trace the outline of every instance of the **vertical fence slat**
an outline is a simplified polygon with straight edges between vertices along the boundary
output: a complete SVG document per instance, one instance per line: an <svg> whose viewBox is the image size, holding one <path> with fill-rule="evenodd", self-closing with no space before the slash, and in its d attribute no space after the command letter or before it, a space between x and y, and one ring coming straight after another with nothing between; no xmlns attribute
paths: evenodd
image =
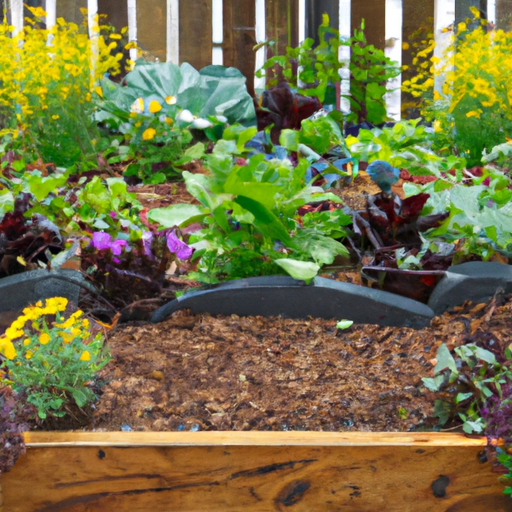
<svg viewBox="0 0 512 512"><path fill-rule="evenodd" d="M137 43L137 4L136 0L127 0L128 33L129 42ZM137 48L133 48L129 50L130 55L130 59L133 61L137 60Z"/></svg>
<svg viewBox="0 0 512 512"><path fill-rule="evenodd" d="M46 0L45 10L46 12L46 28L49 30L53 29L52 28L56 23L56 0Z"/></svg>
<svg viewBox="0 0 512 512"><path fill-rule="evenodd" d="M434 11L434 37L436 44L434 51L434 55L438 57L442 57L450 42L453 32L447 30L450 25L452 26L452 31L455 18L455 14L456 4L455 0L435 0ZM440 77L436 77L435 84L435 88L439 91L442 87L442 81Z"/></svg>
<svg viewBox="0 0 512 512"><path fill-rule="evenodd" d="M64 18L68 22L73 22L79 24L83 21L83 16L80 9L87 8L87 0L57 0L56 5L56 16Z"/></svg>
<svg viewBox="0 0 512 512"><path fill-rule="evenodd" d="M123 28L128 26L128 9L127 0L98 0L98 12L102 15L106 15L106 22L114 26L119 31Z"/></svg>
<svg viewBox="0 0 512 512"><path fill-rule="evenodd" d="M256 43L255 12L255 0L224 0L223 6L224 22L224 65L238 68L244 75L247 79L247 87L249 94L254 95L254 75L256 60L256 56L253 48Z"/></svg>
<svg viewBox="0 0 512 512"><path fill-rule="evenodd" d="M23 29L24 21L23 11L24 7L23 4L23 0L10 0L10 4L11 24L14 28L13 35L18 34Z"/></svg>
<svg viewBox="0 0 512 512"><path fill-rule="evenodd" d="M361 20L365 19L365 33L368 43L382 49L384 48L385 40L385 0L367 0L365 1L357 0L352 1L352 29L356 28L360 29Z"/></svg>
<svg viewBox="0 0 512 512"><path fill-rule="evenodd" d="M299 35L298 24L299 12L298 0L266 0L266 39L275 41L276 45L275 50L267 48L267 59L276 54L283 55L286 53L286 46L296 47L298 44L298 33ZM267 78L271 78L272 74L270 70L267 71Z"/></svg>
<svg viewBox="0 0 512 512"><path fill-rule="evenodd" d="M197 69L204 67L211 64L212 56L212 4L211 0L188 0L186 5L180 5L179 21L180 31L179 36L180 62L188 62Z"/></svg>
<svg viewBox="0 0 512 512"><path fill-rule="evenodd" d="M351 4L351 0L339 0L339 29L341 37L350 38L351 34L351 15L352 9ZM350 71L349 67L350 59L350 48L347 46L339 46L339 60L346 63L346 67L339 71L342 79L340 85L340 95L348 95L350 92ZM345 97L339 97L340 109L344 112L350 112L351 108L349 99Z"/></svg>
<svg viewBox="0 0 512 512"><path fill-rule="evenodd" d="M387 57L396 62L401 66L402 62L403 23L403 0L386 0L385 35L386 44L385 45L385 53ZM401 74L398 77L388 80L388 88L389 92L386 95L386 100L388 116L396 121L400 120L401 114L401 93L400 89L401 83Z"/></svg>
<svg viewBox="0 0 512 512"><path fill-rule="evenodd" d="M166 60L167 13L167 0L137 0L137 35L139 46L153 57L162 61Z"/></svg>
<svg viewBox="0 0 512 512"><path fill-rule="evenodd" d="M167 22L166 45L166 61L176 64L179 64L179 33L180 29L179 22L179 0L167 0Z"/></svg>
<svg viewBox="0 0 512 512"><path fill-rule="evenodd" d="M294 47L298 45L298 0L266 0L266 28L267 40L271 39L277 41L277 50L280 55L286 53L286 46L290 45Z"/></svg>

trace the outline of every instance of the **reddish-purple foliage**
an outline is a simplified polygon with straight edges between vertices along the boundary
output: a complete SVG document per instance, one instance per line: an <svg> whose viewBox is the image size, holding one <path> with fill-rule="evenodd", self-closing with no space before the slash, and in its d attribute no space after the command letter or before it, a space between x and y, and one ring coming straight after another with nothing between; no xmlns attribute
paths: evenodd
<svg viewBox="0 0 512 512"><path fill-rule="evenodd" d="M25 454L25 449L22 432L29 430L29 422L35 418L35 409L8 386L2 386L0 389L0 474L10 470L20 455Z"/></svg>

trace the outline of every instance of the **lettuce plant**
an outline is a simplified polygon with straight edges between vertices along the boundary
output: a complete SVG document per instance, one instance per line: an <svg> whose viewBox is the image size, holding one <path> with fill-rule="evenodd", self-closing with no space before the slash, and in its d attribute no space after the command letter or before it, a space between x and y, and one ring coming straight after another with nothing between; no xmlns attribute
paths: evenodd
<svg viewBox="0 0 512 512"><path fill-rule="evenodd" d="M189 244L195 249L194 258L198 260L198 272L193 274L194 279L208 282L256 275L275 274L285 271L297 279L310 280L316 275L322 265L332 263L337 255L348 255L347 250L341 243L322 232L321 215L318 224L310 222L308 226L301 226L296 210L309 202L328 200L339 202L338 197L307 183L305 177L309 162L299 157L298 165L294 166L289 158L266 158L264 154L254 154L246 159L239 156L248 153L245 144L254 136L256 129L232 128L216 146L211 154L207 156L206 163L210 171L210 175L183 173L187 189L198 201L199 205L182 204L150 210L147 217L164 228L177 228L190 233ZM346 225L352 220L341 211L338 216L339 223Z"/></svg>

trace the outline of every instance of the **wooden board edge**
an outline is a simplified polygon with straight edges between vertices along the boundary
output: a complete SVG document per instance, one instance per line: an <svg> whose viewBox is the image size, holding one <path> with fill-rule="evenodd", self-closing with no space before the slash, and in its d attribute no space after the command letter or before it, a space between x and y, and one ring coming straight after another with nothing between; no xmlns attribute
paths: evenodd
<svg viewBox="0 0 512 512"><path fill-rule="evenodd" d="M440 446L450 446L485 447L488 440L484 437L470 437L457 433L437 433L433 432L421 433L385 432L276 432L245 431L239 432L221 431L199 432L72 432L25 432L24 437L27 448L43 447L70 446L194 446Z"/></svg>

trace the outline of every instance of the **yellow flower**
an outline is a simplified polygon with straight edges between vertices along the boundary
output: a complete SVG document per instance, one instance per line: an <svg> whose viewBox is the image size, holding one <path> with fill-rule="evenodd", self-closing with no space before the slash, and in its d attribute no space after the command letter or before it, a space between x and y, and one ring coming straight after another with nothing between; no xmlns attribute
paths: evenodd
<svg viewBox="0 0 512 512"><path fill-rule="evenodd" d="M28 350L30 351L27 351L26 355L26 359L31 359L34 353L34 351L32 350Z"/></svg>
<svg viewBox="0 0 512 512"><path fill-rule="evenodd" d="M108 36L112 39L118 40L122 39L122 36L121 35L116 33L113 33Z"/></svg>
<svg viewBox="0 0 512 512"><path fill-rule="evenodd" d="M172 96L167 96L165 99L165 100L168 105L172 105L176 104L177 100L176 97Z"/></svg>
<svg viewBox="0 0 512 512"><path fill-rule="evenodd" d="M91 356L89 352L90 351L84 350L86 351L83 351L80 357L80 360L83 361L89 361L91 360Z"/></svg>
<svg viewBox="0 0 512 512"><path fill-rule="evenodd" d="M470 111L466 113L466 117L470 118L471 117L481 118L480 117L480 113L477 111Z"/></svg>
<svg viewBox="0 0 512 512"><path fill-rule="evenodd" d="M26 346L30 345L31 340L29 339L31 338L25 338L23 341L24 346Z"/></svg>
<svg viewBox="0 0 512 512"><path fill-rule="evenodd" d="M42 333L39 337L39 341L42 345L46 345L50 340L50 336L46 333Z"/></svg>
<svg viewBox="0 0 512 512"><path fill-rule="evenodd" d="M61 117L58 115L52 115L52 119L55 120L59 119Z"/></svg>
<svg viewBox="0 0 512 512"><path fill-rule="evenodd" d="M103 94L101 86L96 86L95 89L94 89L96 93L99 97L103 98Z"/></svg>
<svg viewBox="0 0 512 512"><path fill-rule="evenodd" d="M12 342L8 339L4 338L0 338L0 353L2 353L7 359L11 360L15 358L17 354L14 346Z"/></svg>
<svg viewBox="0 0 512 512"><path fill-rule="evenodd" d="M24 331L16 329L11 326L5 331L5 337L10 340L13 340L19 338L24 335Z"/></svg>
<svg viewBox="0 0 512 512"><path fill-rule="evenodd" d="M409 43L405 42L403 42L402 45L402 50L408 50L410 47Z"/></svg>
<svg viewBox="0 0 512 512"><path fill-rule="evenodd" d="M143 132L142 136L143 140L150 140L154 138L156 134L156 130L155 129L150 127Z"/></svg>
<svg viewBox="0 0 512 512"><path fill-rule="evenodd" d="M152 113L156 113L163 109L162 108L162 107L158 101L154 100L150 102L149 107L149 111Z"/></svg>

